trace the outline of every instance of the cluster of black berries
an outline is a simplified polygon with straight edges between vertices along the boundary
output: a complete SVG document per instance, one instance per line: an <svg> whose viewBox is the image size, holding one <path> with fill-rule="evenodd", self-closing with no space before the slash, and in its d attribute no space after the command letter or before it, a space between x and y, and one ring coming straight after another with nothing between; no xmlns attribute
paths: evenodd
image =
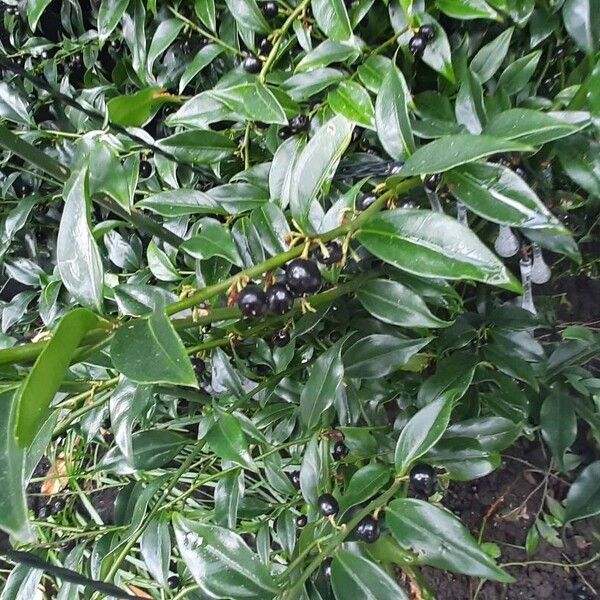
<svg viewBox="0 0 600 600"><path fill-rule="evenodd" d="M242 64L243 67L246 72L252 74L256 74L260 73L262 66L261 60L255 54L248 54ZM262 12L266 19L271 20L278 16L278 7L276 2L269 1L271 2L265 2L262 6ZM268 38L264 37L258 40L257 47L261 55L269 54L272 49L272 43Z"/></svg>
<svg viewBox="0 0 600 600"><path fill-rule="evenodd" d="M304 114L300 114L292 118L288 126L284 126L279 130L278 135L280 139L286 139L292 135L305 132L309 130L310 124L310 118Z"/></svg>
<svg viewBox="0 0 600 600"><path fill-rule="evenodd" d="M433 25L427 24L423 24L414 36L409 41L408 47L411 53L416 57L422 56L427 46L427 44L435 38L435 29Z"/></svg>
<svg viewBox="0 0 600 600"><path fill-rule="evenodd" d="M362 541L369 543L373 543L379 538L381 531L379 521L371 515L366 515L358 524L355 531L357 537ZM317 502L319 511L323 516L330 517L335 516L339 511L339 505L333 494L325 493L318 497Z"/></svg>
<svg viewBox="0 0 600 600"><path fill-rule="evenodd" d="M37 511L37 518L41 520L45 519L52 515L56 514L62 511L65 507L65 501L61 498L55 498L50 500L47 504L40 506Z"/></svg>

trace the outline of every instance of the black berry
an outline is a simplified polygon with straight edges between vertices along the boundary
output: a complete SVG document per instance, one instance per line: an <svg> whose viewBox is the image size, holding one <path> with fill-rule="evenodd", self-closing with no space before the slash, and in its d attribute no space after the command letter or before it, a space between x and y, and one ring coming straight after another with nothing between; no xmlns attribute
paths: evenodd
<svg viewBox="0 0 600 600"><path fill-rule="evenodd" d="M308 521L307 516L305 515L299 515L296 519L295 523L298 528L302 528L306 526Z"/></svg>
<svg viewBox="0 0 600 600"><path fill-rule="evenodd" d="M359 539L368 543L373 543L379 538L381 531L379 521L369 514L361 520L356 529L356 534Z"/></svg>
<svg viewBox="0 0 600 600"><path fill-rule="evenodd" d="M295 296L299 296L316 293L321 288L321 275L316 263L306 259L299 258L291 261L285 268L285 281L288 288Z"/></svg>
<svg viewBox="0 0 600 600"><path fill-rule="evenodd" d="M278 132L278 137L283 140L284 140L290 137L293 133L290 127L287 126L283 126Z"/></svg>
<svg viewBox="0 0 600 600"><path fill-rule="evenodd" d="M278 11L277 2L266 2L262 7L262 11L264 16L268 19L274 18L278 15Z"/></svg>
<svg viewBox="0 0 600 600"><path fill-rule="evenodd" d="M110 46L114 51L120 50L121 46L121 40L116 39L112 39L110 42Z"/></svg>
<svg viewBox="0 0 600 600"><path fill-rule="evenodd" d="M260 53L261 54L265 55L269 54L273 47L273 45L271 41L267 38L261 38L259 42L258 43L258 49Z"/></svg>
<svg viewBox="0 0 600 600"><path fill-rule="evenodd" d="M51 514L51 510L50 506L46 504L40 507L37 512L37 518L40 519L44 519L48 518Z"/></svg>
<svg viewBox="0 0 600 600"><path fill-rule="evenodd" d="M60 498L54 498L49 504L51 514L56 514L62 511L65 507L65 503L64 499Z"/></svg>
<svg viewBox="0 0 600 600"><path fill-rule="evenodd" d="M410 473L410 484L413 490L428 497L432 495L435 491L437 486L437 477L434 469L430 465L424 464L414 466Z"/></svg>
<svg viewBox="0 0 600 600"><path fill-rule="evenodd" d="M333 495L326 493L319 496L317 500L319 512L324 516L333 516L337 514L339 510L339 505L337 501Z"/></svg>
<svg viewBox="0 0 600 600"><path fill-rule="evenodd" d="M377 198L375 195L370 194L368 195L363 195L359 196L356 202L356 206L357 210L362 211L366 210L369 207L375 202Z"/></svg>
<svg viewBox="0 0 600 600"><path fill-rule="evenodd" d="M52 50L46 49L47 50L43 50L40 54L40 58L44 60L46 60L52 57Z"/></svg>
<svg viewBox="0 0 600 600"><path fill-rule="evenodd" d="M144 179L145 179L151 176L153 170L152 166L150 162L146 160L142 160L139 165L139 176Z"/></svg>
<svg viewBox="0 0 600 600"><path fill-rule="evenodd" d="M419 29L418 35L425 39L427 42L431 41L435 38L436 32L435 27L430 24L423 24Z"/></svg>
<svg viewBox="0 0 600 600"><path fill-rule="evenodd" d="M283 347L287 345L290 341L290 337L289 333L286 329L282 329L273 335L272 340L274 346L279 347Z"/></svg>
<svg viewBox="0 0 600 600"><path fill-rule="evenodd" d="M243 62L243 67L246 72L252 74L258 74L261 70L261 62L256 56L252 55L248 55Z"/></svg>
<svg viewBox="0 0 600 600"><path fill-rule="evenodd" d="M355 126L355 127L351 135L351 143L355 143L359 141L361 137L364 132L364 128L360 126Z"/></svg>
<svg viewBox="0 0 600 600"><path fill-rule="evenodd" d="M332 331L329 337L329 338L332 343L334 343L340 340L342 336L341 332L337 331Z"/></svg>
<svg viewBox="0 0 600 600"><path fill-rule="evenodd" d="M237 304L243 316L248 317L256 317L264 315L266 311L266 296L260 287L254 284L249 284L240 292Z"/></svg>
<svg viewBox="0 0 600 600"><path fill-rule="evenodd" d="M198 357L193 357L191 360L192 366L197 377L199 378L204 374L206 367L205 361Z"/></svg>
<svg viewBox="0 0 600 600"><path fill-rule="evenodd" d="M22 182L18 182L15 186L15 190L17 197L22 198L31 194L32 190L31 185L30 187L27 183L20 181Z"/></svg>
<svg viewBox="0 0 600 600"><path fill-rule="evenodd" d="M290 481L295 488L298 489L300 488L300 475L299 471L294 471L288 474Z"/></svg>
<svg viewBox="0 0 600 600"><path fill-rule="evenodd" d="M167 583L169 588L171 589L175 589L181 586L181 582L180 578L176 575L173 575L168 578Z"/></svg>
<svg viewBox="0 0 600 600"><path fill-rule="evenodd" d="M290 122L290 127L293 132L296 133L307 131L310 125L310 120L308 116L304 114L299 114L292 118Z"/></svg>
<svg viewBox="0 0 600 600"><path fill-rule="evenodd" d="M567 55L567 50L566 46L562 45L556 48L555 53L555 57L561 59L561 58L565 58Z"/></svg>
<svg viewBox="0 0 600 600"><path fill-rule="evenodd" d="M329 578L331 575L331 567L332 559L328 558L323 561L323 572L325 576L325 577Z"/></svg>
<svg viewBox="0 0 600 600"><path fill-rule="evenodd" d="M424 185L427 190L433 192L437 189L441 182L442 177L440 173L431 175L424 180Z"/></svg>
<svg viewBox="0 0 600 600"><path fill-rule="evenodd" d="M413 56L418 57L422 56L425 50L427 43L426 39L417 34L412 37L409 41L408 47Z"/></svg>
<svg viewBox="0 0 600 600"><path fill-rule="evenodd" d="M315 257L317 261L328 266L338 262L342 259L343 255L342 248L338 242L332 241L326 244L326 248L329 254L328 254L327 258L321 248L318 248L315 253Z"/></svg>
<svg viewBox="0 0 600 600"><path fill-rule="evenodd" d="M332 451L332 455L333 459L337 461L341 460L347 456L349 452L349 448L341 441L337 441L334 446Z"/></svg>
<svg viewBox="0 0 600 600"><path fill-rule="evenodd" d="M515 172L519 177L524 178L526 177L526 173L524 169L521 167L516 167L515 170Z"/></svg>
<svg viewBox="0 0 600 600"><path fill-rule="evenodd" d="M278 315L284 315L292 309L293 305L293 296L284 284L278 283L269 288L266 295L267 308L270 313Z"/></svg>

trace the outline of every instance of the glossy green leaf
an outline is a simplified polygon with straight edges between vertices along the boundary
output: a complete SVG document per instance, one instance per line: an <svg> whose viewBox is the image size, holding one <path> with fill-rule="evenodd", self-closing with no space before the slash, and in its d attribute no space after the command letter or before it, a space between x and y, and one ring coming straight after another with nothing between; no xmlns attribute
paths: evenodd
<svg viewBox="0 0 600 600"><path fill-rule="evenodd" d="M514 28L510 27L504 31L493 40L481 48L475 55L471 61L470 66L470 70L482 84L486 82L493 77L502 64L507 54L514 30Z"/></svg>
<svg viewBox="0 0 600 600"><path fill-rule="evenodd" d="M451 425L446 432L445 437L449 438L458 437L463 437L472 439L477 441L483 449L494 452L502 451L513 443L521 433L522 425L504 417L500 416L487 416L483 417L474 417Z"/></svg>
<svg viewBox="0 0 600 600"><path fill-rule="evenodd" d="M435 328L449 326L451 323L435 317L430 311L422 298L407 287L396 281L378 279L369 281L358 289L356 294L363 307L373 315L384 322L405 327L426 327Z"/></svg>
<svg viewBox="0 0 600 600"><path fill-rule="evenodd" d="M406 82L402 73L394 65L390 65L384 77L378 92L375 107L375 114L377 134L385 150L393 159L398 160L413 153L416 148L413 137L412 129L409 118L408 106L411 101Z"/></svg>
<svg viewBox="0 0 600 600"><path fill-rule="evenodd" d="M514 61L503 71L498 81L498 87L502 88L508 95L515 94L521 90L526 86L533 74L542 55L541 51L535 51Z"/></svg>
<svg viewBox="0 0 600 600"><path fill-rule="evenodd" d="M450 479L460 481L468 481L486 476L500 466L501 462L500 455L484 448L477 440L466 437L455 437L440 440L433 449L429 451L425 457L426 461L444 469L448 472Z"/></svg>
<svg viewBox="0 0 600 600"><path fill-rule="evenodd" d="M148 209L152 212L165 217L175 217L196 214L203 214L219 212L219 208L216 202L206 193L196 190L180 188L181 189L170 190L153 194L143 199L135 207Z"/></svg>
<svg viewBox="0 0 600 600"><path fill-rule="evenodd" d="M432 338L411 339L383 334L371 334L353 344L345 351L343 359L346 376L359 379L373 379L382 377L391 373L408 363L411 358L432 340Z"/></svg>
<svg viewBox="0 0 600 600"><path fill-rule="evenodd" d="M260 236L262 244L268 254L273 255L286 251L288 247L286 243L286 239L290 232L289 226L282 210L276 204L268 203L252 211L250 219Z"/></svg>
<svg viewBox="0 0 600 600"><path fill-rule="evenodd" d="M408 597L393 579L381 568L363 556L342 549L336 554L331 566L331 583L336 600L346 600L353 598L364 600L408 600Z"/></svg>
<svg viewBox="0 0 600 600"><path fill-rule="evenodd" d="M302 495L306 502L312 505L316 505L318 496L320 492L322 480L325 478L325 470L323 467L322 454L320 450L319 437L316 433L307 445L303 454L300 472L300 487Z"/></svg>
<svg viewBox="0 0 600 600"><path fill-rule="evenodd" d="M306 73L300 73L289 78L281 84L281 88L295 101L300 102L305 101L329 87L344 79L344 74L340 71L333 68L323 67L321 68L315 68Z"/></svg>
<svg viewBox="0 0 600 600"><path fill-rule="evenodd" d="M447 15L453 18L462 20L471 19L496 19L499 14L483 0L436 0L436 4L439 9Z"/></svg>
<svg viewBox="0 0 600 600"><path fill-rule="evenodd" d="M239 535L227 529L186 519L177 514L172 518L176 541L183 559L201 591L211 597L262 600L268 600L276 596L278 592L277 587L266 566L252 550L247 546Z"/></svg>
<svg viewBox="0 0 600 600"><path fill-rule="evenodd" d="M236 145L233 141L221 134L212 131L204 130L199 130L195 131L188 131L175 134L159 141L158 144L162 149L172 154L180 160L197 164L204 164L217 162L229 156L234 152Z"/></svg>
<svg viewBox="0 0 600 600"><path fill-rule="evenodd" d="M169 532L169 524L167 520L164 516L159 514L150 519L143 531L140 540L140 549L143 560L153 578L164 588L168 588L168 576L169 562L171 558L171 540Z"/></svg>
<svg viewBox="0 0 600 600"><path fill-rule="evenodd" d="M436 20L427 13L423 13L421 19L422 23L431 24L435 30L435 36L433 40L428 43L422 57L423 62L442 75L451 82L455 83L455 75L452 63L450 44L444 30Z"/></svg>
<svg viewBox="0 0 600 600"><path fill-rule="evenodd" d="M21 600L25 598L35 598L39 590L40 582L45 572L40 569L31 568L28 564L17 564L7 577L0 596L0 600Z"/></svg>
<svg viewBox="0 0 600 600"><path fill-rule="evenodd" d="M435 445L442 436L448 426L453 404L452 399L441 397L418 411L407 423L402 430L395 449L395 467L398 475L405 475L413 463Z"/></svg>
<svg viewBox="0 0 600 600"><path fill-rule="evenodd" d="M114 97L107 102L109 120L117 125L139 127L149 121L158 109L160 105L167 101L163 89L158 87L149 87L130 95L123 95Z"/></svg>
<svg viewBox="0 0 600 600"><path fill-rule="evenodd" d="M14 91L6 82L0 82L0 118L8 120L20 125L31 125L32 120L28 112L28 107L19 94Z"/></svg>
<svg viewBox="0 0 600 600"><path fill-rule="evenodd" d="M455 101L455 113L457 122L464 127L472 134L480 134L487 119L482 86L473 74L467 69L463 76L460 88Z"/></svg>
<svg viewBox="0 0 600 600"><path fill-rule="evenodd" d="M98 248L90 230L88 218L89 206L89 200L87 180L87 168L82 168L78 173L74 174L66 184L64 193L65 201L57 239L57 265L63 283L73 297L81 304L102 313L103 297L103 267L101 258Z"/></svg>
<svg viewBox="0 0 600 600"><path fill-rule="evenodd" d="M531 147L514 141L501 139L486 135L457 134L442 137L420 148L411 156L407 160L401 169L400 174L404 176L428 174L442 172L458 166L478 160L497 153L510 152L525 152L533 149Z"/></svg>
<svg viewBox="0 0 600 600"><path fill-rule="evenodd" d="M116 369L131 381L142 384L158 383L198 387L196 376L181 340L163 310L159 306L149 317L125 323L116 330L110 349L111 360Z"/></svg>
<svg viewBox="0 0 600 600"><path fill-rule="evenodd" d="M219 416L217 420L205 437L206 441L215 454L225 460L231 461L251 470L255 469L254 463L249 452L249 445L238 421L234 415L224 413Z"/></svg>
<svg viewBox="0 0 600 600"><path fill-rule="evenodd" d="M179 93L181 94L188 84L193 81L196 76L225 50L217 44L208 44L201 49L186 68L179 82Z"/></svg>
<svg viewBox="0 0 600 600"><path fill-rule="evenodd" d="M480 547L460 521L451 513L426 502L415 499L398 499L390 503L386 510L386 523L397 542L405 549L410 549L417 554L421 563L450 571L502 582L512 582L513 578L496 564Z"/></svg>
<svg viewBox="0 0 600 600"><path fill-rule="evenodd" d="M575 481L571 486L567 495L565 519L566 522L594 516L600 514L600 460L592 463L582 470Z"/></svg>
<svg viewBox="0 0 600 600"><path fill-rule="evenodd" d="M4 491L0 496L0 529L23 542L28 542L34 539L33 533L28 522L27 507L25 493L24 451L17 442L15 435L15 428L17 420L18 402L18 396L16 392L9 391L0 394L0 483Z"/></svg>
<svg viewBox="0 0 600 600"><path fill-rule="evenodd" d="M165 252L159 248L153 240L148 245L146 255L148 267L156 279L160 281L176 281L180 279L180 275L175 267Z"/></svg>
<svg viewBox="0 0 600 600"><path fill-rule="evenodd" d="M563 232L564 228L550 212L536 194L521 177L509 168L499 165L476 163L464 165L445 174L445 178L453 195L470 210L487 219L498 223L512 226Z"/></svg>
<svg viewBox="0 0 600 600"><path fill-rule="evenodd" d="M560 387L553 389L543 403L540 412L540 425L542 436L550 449L559 469L565 471L565 453L577 437L577 420L572 400L566 390Z"/></svg>
<svg viewBox="0 0 600 600"><path fill-rule="evenodd" d="M91 198L97 194L104 193L111 197L123 208L128 212L130 211L130 205L131 195L127 172L114 151L105 144L99 141L94 141L92 148L90 149L88 157L89 163L93 168L89 168L88 175L89 194Z"/></svg>
<svg viewBox="0 0 600 600"><path fill-rule="evenodd" d="M563 21L568 33L579 48L587 54L591 54L598 50L600 42L600 3L596 0L565 0L562 9L562 13Z"/></svg>
<svg viewBox="0 0 600 600"><path fill-rule="evenodd" d="M315 362L308 379L302 390L300 401L300 416L305 427L310 430L318 425L321 414L332 405L337 388L341 384L344 373L344 368L341 358L341 341L335 344L320 356Z"/></svg>
<svg viewBox="0 0 600 600"><path fill-rule="evenodd" d="M97 24L98 34L101 41L106 41L117 26L129 3L129 0L102 0L98 9Z"/></svg>
<svg viewBox="0 0 600 600"><path fill-rule="evenodd" d="M369 94L360 84L349 80L340 82L337 88L328 94L327 101L332 110L357 124L367 128L374 128L374 109Z"/></svg>
<svg viewBox="0 0 600 600"><path fill-rule="evenodd" d="M340 42L328 39L306 54L295 68L297 73L325 67L334 63L344 62L349 59L354 60L360 55L360 50L354 45L348 42Z"/></svg>
<svg viewBox="0 0 600 600"><path fill-rule="evenodd" d="M346 40L352 36L352 28L346 7L343 0L311 0L311 7L318 26L326 35L329 39L340 41Z"/></svg>
<svg viewBox="0 0 600 600"><path fill-rule="evenodd" d="M398 268L422 277L440 277L450 279L470 279L494 285L505 286L513 281L504 266L488 248L467 228L459 224L452 218L442 214L418 209L400 209L371 216L360 229L358 239L370 252L382 260Z"/></svg>
<svg viewBox="0 0 600 600"><path fill-rule="evenodd" d="M17 413L15 433L19 444L24 447L32 443L38 430L48 415L48 409L64 378L72 358L85 334L100 323L96 315L87 309L79 308L71 311L62 318L50 341L38 357L17 393Z"/></svg>
<svg viewBox="0 0 600 600"><path fill-rule="evenodd" d="M184 23L180 19L174 18L161 20L155 32L151 42L147 57L147 69L148 73L152 73L154 63L159 56L174 42L182 28L184 27Z"/></svg>
<svg viewBox="0 0 600 600"><path fill-rule="evenodd" d="M269 31L269 27L259 8L255 0L225 0L229 11L235 19L241 29L247 28L255 32L261 33Z"/></svg>
<svg viewBox="0 0 600 600"><path fill-rule="evenodd" d="M428 404L444 397L454 402L460 399L466 392L472 382L476 366L478 361L477 357L463 352L456 352L438 361L435 374L426 379L419 389L417 400L422 404Z"/></svg>
<svg viewBox="0 0 600 600"><path fill-rule="evenodd" d="M230 231L222 224L214 219L206 218L200 221L200 232L186 241L181 245L181 249L197 259L205 260L215 256L219 256L238 266L242 266L242 262Z"/></svg>
<svg viewBox="0 0 600 600"><path fill-rule="evenodd" d="M376 494L381 488L387 484L392 475L392 471L390 467L382 464L372 463L358 469L353 475L339 503L341 513L350 508L367 500Z"/></svg>
<svg viewBox="0 0 600 600"><path fill-rule="evenodd" d="M241 84L228 88L218 88L211 91L211 95L234 112L244 116L249 120L285 125L287 124L287 118L281 105L271 91L262 83L256 81Z"/></svg>
<svg viewBox="0 0 600 600"><path fill-rule="evenodd" d="M314 136L304 148L295 163L290 185L290 207L292 216L300 226L307 230L313 229L313 225L310 218L312 206L322 188L329 183L343 153L348 146L353 128L353 124L343 116L339 115L324 123Z"/></svg>

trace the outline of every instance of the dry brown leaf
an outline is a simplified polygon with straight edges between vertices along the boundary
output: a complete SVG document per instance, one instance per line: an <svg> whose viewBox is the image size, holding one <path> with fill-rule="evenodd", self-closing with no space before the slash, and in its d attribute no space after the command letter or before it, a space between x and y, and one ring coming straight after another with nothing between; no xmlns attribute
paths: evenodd
<svg viewBox="0 0 600 600"><path fill-rule="evenodd" d="M68 482L66 466L64 459L58 458L50 468L46 475L41 487L41 494L44 495L51 496L58 493L67 486Z"/></svg>
<svg viewBox="0 0 600 600"><path fill-rule="evenodd" d="M127 584L127 586L132 593L136 596L140 598L143 598L153 600L152 597L143 590L137 587L132 584Z"/></svg>

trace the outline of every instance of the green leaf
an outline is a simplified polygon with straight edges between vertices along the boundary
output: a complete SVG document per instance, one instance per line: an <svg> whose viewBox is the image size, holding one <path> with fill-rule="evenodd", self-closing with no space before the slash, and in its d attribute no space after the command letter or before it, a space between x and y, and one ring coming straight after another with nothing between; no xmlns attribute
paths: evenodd
<svg viewBox="0 0 600 600"><path fill-rule="evenodd" d="M72 296L81 304L102 313L103 306L103 269L102 260L96 243L91 233L88 220L89 204L89 198L87 180L88 170L84 167L72 175L65 185L64 194L65 201L57 239L57 265L63 283Z"/></svg>
<svg viewBox="0 0 600 600"><path fill-rule="evenodd" d="M199 222L200 226L200 233L190 238L181 245L181 249L197 259L205 260L215 256L219 256L238 266L243 264L230 231L227 227L214 219L204 218Z"/></svg>
<svg viewBox="0 0 600 600"><path fill-rule="evenodd" d="M301 227L306 230L314 229L316 224L311 222L310 214L313 204L322 188L330 182L341 157L350 142L353 126L349 120L339 115L325 122L301 152L295 164L295 168L290 183L290 207L292 216Z"/></svg>
<svg viewBox="0 0 600 600"><path fill-rule="evenodd" d="M176 217L195 214L205 214L221 212L216 202L206 193L196 190L180 188L157 193L149 196L140 201L136 205L137 208L145 208L164 217Z"/></svg>
<svg viewBox="0 0 600 600"><path fill-rule="evenodd" d="M372 497L384 486L388 483L392 474L391 468L386 465L372 463L360 468L353 474L343 496L339 502L341 514L348 509L367 500Z"/></svg>
<svg viewBox="0 0 600 600"><path fill-rule="evenodd" d="M266 33L270 28L258 6L255 0L225 0L229 11L236 21L241 29L249 29L258 33Z"/></svg>
<svg viewBox="0 0 600 600"><path fill-rule="evenodd" d="M340 82L337 88L328 94L327 101L333 111L364 127L374 129L374 109L369 94L360 84L349 80Z"/></svg>
<svg viewBox="0 0 600 600"><path fill-rule="evenodd" d="M483 0L436 0L436 4L439 9L447 15L453 18L462 20L483 18L484 19L498 19L498 13L493 9Z"/></svg>
<svg viewBox="0 0 600 600"><path fill-rule="evenodd" d="M446 432L445 438L462 437L469 438L477 441L483 449L494 452L501 451L510 446L516 439L520 435L522 428L521 424L515 423L511 420L500 416L487 416L483 417L475 417L451 425Z"/></svg>
<svg viewBox="0 0 600 600"><path fill-rule="evenodd" d="M146 256L147 257L148 267L153 275L160 281L177 281L181 277L177 270L165 252L159 248L153 240L151 240L147 247Z"/></svg>
<svg viewBox="0 0 600 600"><path fill-rule="evenodd" d="M177 37L184 25L184 22L176 18L161 20L155 32L151 42L147 57L147 69L148 73L152 73L152 69L155 61L173 42Z"/></svg>
<svg viewBox="0 0 600 600"><path fill-rule="evenodd" d="M216 31L216 17L215 4L214 0L194 0L195 13L203 24L212 31Z"/></svg>
<svg viewBox="0 0 600 600"><path fill-rule="evenodd" d="M343 0L311 0L311 7L318 26L326 35L329 39L340 41L346 40L352 36L352 28L348 14L345 6Z"/></svg>
<svg viewBox="0 0 600 600"><path fill-rule="evenodd" d="M501 139L486 135L455 134L442 137L420 148L411 156L407 160L400 171L400 175L404 176L429 174L442 172L466 163L472 162L497 153L514 152L523 152L532 151L531 147L514 141Z"/></svg>
<svg viewBox="0 0 600 600"><path fill-rule="evenodd" d="M283 108L271 91L262 83L255 81L240 84L229 88L217 88L211 91L211 95L226 106L232 111L245 117L249 120L284 125L288 122Z"/></svg>
<svg viewBox="0 0 600 600"><path fill-rule="evenodd" d="M344 79L344 75L340 70L326 67L321 68L315 68L306 73L300 73L289 78L283 81L280 87L296 102L302 102L307 100L329 87Z"/></svg>
<svg viewBox="0 0 600 600"><path fill-rule="evenodd" d="M584 518L592 517L600 514L600 461L596 461L582 470L575 481L571 486L567 495L566 502L565 522L568 522Z"/></svg>
<svg viewBox="0 0 600 600"><path fill-rule="evenodd" d="M320 356L313 366L308 379L302 390L300 398L300 417L305 427L310 430L317 426L321 415L334 401L336 390L341 383L344 375L344 367L341 360L341 351L342 339Z"/></svg>
<svg viewBox="0 0 600 600"><path fill-rule="evenodd" d="M565 27L567 31L579 48L587 54L593 54L598 48L600 41L600 2L597 0L566 0L562 8L562 14Z"/></svg>
<svg viewBox="0 0 600 600"><path fill-rule="evenodd" d="M383 334L372 334L354 343L344 354L343 360L347 377L362 379L375 379L388 375L403 366L420 350L430 342L432 338L411 339Z"/></svg>
<svg viewBox="0 0 600 600"><path fill-rule="evenodd" d="M296 67L296 73L325 67L331 64L344 62L349 59L354 60L360 55L360 50L354 45L348 42L339 42L327 39L318 46L309 52L306 53Z"/></svg>
<svg viewBox="0 0 600 600"><path fill-rule="evenodd" d="M300 487L302 495L308 504L316 505L322 482L326 475L322 463L322 456L319 445L319 435L317 432L307 445L303 454L300 472Z"/></svg>
<svg viewBox="0 0 600 600"><path fill-rule="evenodd" d="M466 437L457 437L448 439L441 439L434 448L429 451L425 457L426 461L445 469L452 480L469 481L487 475L499 467L501 463L500 455L484 448L477 440Z"/></svg>
<svg viewBox="0 0 600 600"><path fill-rule="evenodd" d="M27 0L26 7L26 12L29 26L32 31L35 31L38 22L41 16L52 0Z"/></svg>
<svg viewBox="0 0 600 600"><path fill-rule="evenodd" d="M175 134L159 141L157 145L166 151L174 155L177 159L192 163L199 164L215 163L233 154L236 147L236 143L221 134L207 130L195 130Z"/></svg>
<svg viewBox="0 0 600 600"><path fill-rule="evenodd" d="M436 317L431 313L422 298L401 283L395 281L380 279L368 281L357 290L356 294L363 307L375 317L390 324L408 327L429 327L434 328L447 326L451 324Z"/></svg>
<svg viewBox="0 0 600 600"><path fill-rule="evenodd" d="M448 39L444 30L435 19L427 13L423 13L421 20L423 24L429 24L433 26L435 30L435 36L433 40L428 43L422 57L423 62L442 75L452 83L455 83L455 74L453 69L450 45Z"/></svg>
<svg viewBox="0 0 600 600"><path fill-rule="evenodd" d="M111 358L115 368L133 382L144 384L168 384L198 387L196 376L181 340L161 307L157 307L149 317L125 323L116 330L110 349Z"/></svg>
<svg viewBox="0 0 600 600"><path fill-rule="evenodd" d="M442 436L448 426L453 404L452 399L441 397L417 412L407 423L402 430L395 449L395 463L396 473L400 476L405 475L415 461L426 453Z"/></svg>
<svg viewBox="0 0 600 600"><path fill-rule="evenodd" d="M473 74L467 69L462 78L462 82L455 103L455 113L457 122L465 127L470 133L477 134L481 133L483 126L487 119L482 86Z"/></svg>
<svg viewBox="0 0 600 600"><path fill-rule="evenodd" d="M28 522L27 507L25 494L24 469L24 452L17 442L14 431L17 419L18 403L18 393L10 391L0 393L0 484L4 492L0 495L0 528L21 542L29 542L35 539Z"/></svg>
<svg viewBox="0 0 600 600"><path fill-rule="evenodd" d="M408 600L408 596L386 572L368 559L343 549L337 552L331 566L331 583L336 600L347 600L352 597L362 600Z"/></svg>
<svg viewBox="0 0 600 600"><path fill-rule="evenodd" d="M131 196L128 174L116 155L108 145L98 140L94 140L93 145L89 151L87 162L93 168L88 168L89 197L104 193L111 197L129 213Z"/></svg>
<svg viewBox="0 0 600 600"><path fill-rule="evenodd" d="M34 598L38 593L41 580L44 573L41 569L36 569L24 564L17 564L7 577L5 581L0 598L2 600L21 600L27 598Z"/></svg>
<svg viewBox="0 0 600 600"><path fill-rule="evenodd" d="M114 97L107 102L108 115L111 122L118 125L126 126L139 127L143 125L151 119L162 104L168 101L168 97L162 88L156 87L149 87L130 95L123 95Z"/></svg>
<svg viewBox="0 0 600 600"><path fill-rule="evenodd" d="M176 541L184 561L202 593L214 598L226 598L268 600L278 595L278 589L265 564L259 559L258 555L249 548L238 534L224 528L188 520L175 513L173 520Z"/></svg>
<svg viewBox="0 0 600 600"><path fill-rule="evenodd" d="M425 380L419 389L417 400L421 405L428 404L442 398L448 399L455 403L465 394L471 384L478 361L478 357L462 352L456 352L438 361L436 373Z"/></svg>
<svg viewBox="0 0 600 600"><path fill-rule="evenodd" d="M515 94L520 91L525 87L532 76L542 55L542 51L536 51L514 61L503 71L498 81L498 87L503 89L509 95Z"/></svg>
<svg viewBox="0 0 600 600"><path fill-rule="evenodd" d="M181 76L179 83L179 93L181 94L189 83L193 81L196 76L217 57L224 51L223 47L217 44L208 44L201 49L194 57Z"/></svg>
<svg viewBox="0 0 600 600"><path fill-rule="evenodd" d="M399 160L413 153L416 148L413 137L412 129L409 118L408 106L411 101L406 82L403 75L395 65L391 64L385 75L377 96L375 107L375 115L377 134L386 152L395 160Z"/></svg>
<svg viewBox="0 0 600 600"><path fill-rule="evenodd" d="M285 241L286 237L290 232L290 229L283 211L276 204L268 203L252 211L250 218L251 223L256 229L260 236L261 242L267 253L273 256L279 253L286 251L288 247Z"/></svg>
<svg viewBox="0 0 600 600"><path fill-rule="evenodd" d="M514 29L514 27L510 27L504 31L493 40L482 47L472 59L470 65L470 70L482 84L486 82L493 77L502 64L507 54Z"/></svg>
<svg viewBox="0 0 600 600"><path fill-rule="evenodd" d="M227 413L222 413L218 418L216 422L206 435L205 439L214 453L222 459L233 462L251 470L255 470L256 468L248 450L248 443L239 423L235 416Z"/></svg>
<svg viewBox="0 0 600 600"><path fill-rule="evenodd" d="M586 113L564 111L553 113L543 113L535 110L515 108L504 111L492 118L485 128L485 134L509 140L513 140L530 145L539 145L568 136L586 127L590 123Z"/></svg>
<svg viewBox="0 0 600 600"><path fill-rule="evenodd" d="M451 513L421 500L404 498L392 501L386 509L386 523L394 537L401 547L414 551L421 563L450 571L487 579L509 583L514 581L513 577L500 568L495 563L480 547L460 521Z"/></svg>
<svg viewBox="0 0 600 600"><path fill-rule="evenodd" d="M540 425L542 436L550 448L559 469L563 471L567 470L565 463L565 453L577 437L577 419L572 400L564 388L558 387L553 389L543 403L540 412Z"/></svg>
<svg viewBox="0 0 600 600"><path fill-rule="evenodd" d="M142 533L140 540L140 549L143 560L153 578L164 588L168 587L168 577L169 563L171 556L171 540L169 532L169 523L162 513L151 518Z"/></svg>
<svg viewBox="0 0 600 600"><path fill-rule="evenodd" d="M28 111L27 105L21 98L7 83L2 81L0 84L0 118L8 120L20 125L31 126L32 121Z"/></svg>
<svg viewBox="0 0 600 600"><path fill-rule="evenodd" d="M600 144L599 144L580 135L562 141L561 143L556 145L556 149L561 165L568 177L588 192L594 196L600 198Z"/></svg>
<svg viewBox="0 0 600 600"><path fill-rule="evenodd" d="M564 227L549 211L533 190L512 169L499 165L475 163L462 166L446 173L445 178L451 192L457 199L475 213L494 222L511 226L550 230L566 233Z"/></svg>
<svg viewBox="0 0 600 600"><path fill-rule="evenodd" d="M382 260L398 268L422 277L440 277L450 279L469 279L495 285L515 287L510 275L498 258L484 245L471 230L457 223L455 219L439 213L416 209L399 209L370 216L359 231L358 239L370 252Z"/></svg>
<svg viewBox="0 0 600 600"><path fill-rule="evenodd" d="M97 471L108 471L118 475L125 475L140 471L148 471L160 468L169 463L181 450L189 440L180 434L169 430L151 430L135 432L132 436L132 464L123 456L118 447L112 447L100 460L95 467Z"/></svg>
<svg viewBox="0 0 600 600"><path fill-rule="evenodd" d="M71 311L62 318L56 330L47 345L38 357L17 393L17 413L15 434L19 444L23 447L29 446L33 441L37 432L48 415L48 408L52 400L59 389L73 356L85 334L100 322L98 317L88 309L79 308Z"/></svg>
<svg viewBox="0 0 600 600"><path fill-rule="evenodd" d="M98 35L101 42L106 41L117 26L129 4L129 0L102 0L102 1L98 10L97 23Z"/></svg>

